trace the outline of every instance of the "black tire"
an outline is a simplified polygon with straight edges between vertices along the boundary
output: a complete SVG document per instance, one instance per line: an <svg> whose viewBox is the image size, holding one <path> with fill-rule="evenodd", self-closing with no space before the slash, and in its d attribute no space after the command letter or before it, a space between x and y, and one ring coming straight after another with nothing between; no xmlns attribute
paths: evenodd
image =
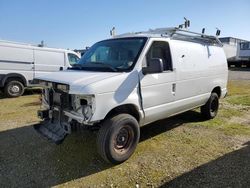
<svg viewBox="0 0 250 188"><path fill-rule="evenodd" d="M208 119L212 119L217 115L219 107L219 98L217 94L218 93L212 93L209 99L206 104L201 107L201 112L204 117L204 118Z"/></svg>
<svg viewBox="0 0 250 188"><path fill-rule="evenodd" d="M97 148L99 153L102 157L105 160L113 164L119 164L127 160L133 153L139 141L140 135L140 130L139 125L136 119L132 116L128 114L120 114L109 119L105 120L98 133L97 140Z"/></svg>
<svg viewBox="0 0 250 188"><path fill-rule="evenodd" d="M12 80L8 81L4 88L4 92L5 96L11 98L15 97L19 97L19 96L23 95L24 91L24 85L19 81L15 80Z"/></svg>

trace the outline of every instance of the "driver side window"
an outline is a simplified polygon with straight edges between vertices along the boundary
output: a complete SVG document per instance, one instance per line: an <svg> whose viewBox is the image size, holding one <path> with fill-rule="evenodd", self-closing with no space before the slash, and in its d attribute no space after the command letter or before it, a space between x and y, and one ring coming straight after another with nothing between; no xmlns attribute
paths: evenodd
<svg viewBox="0 0 250 188"><path fill-rule="evenodd" d="M161 41L154 41L151 46L148 52L147 53L146 58L147 66L150 59L157 58L158 58L162 59L163 63L163 70L166 71L172 70L172 63L170 51L169 44L167 42Z"/></svg>

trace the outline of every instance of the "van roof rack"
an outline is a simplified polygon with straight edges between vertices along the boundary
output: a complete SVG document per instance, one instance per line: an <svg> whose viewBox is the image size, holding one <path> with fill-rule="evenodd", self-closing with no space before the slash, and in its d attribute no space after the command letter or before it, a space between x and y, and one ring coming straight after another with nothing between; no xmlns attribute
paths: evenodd
<svg viewBox="0 0 250 188"><path fill-rule="evenodd" d="M195 41L204 42L216 45L218 45L222 46L222 44L219 39L215 36L209 35L202 33L195 32L184 29L183 29L176 27L171 27L169 28L160 28L152 30L150 28L150 30L146 32L142 32L142 33L149 34L159 34L162 36L166 36L175 39L184 40L188 40Z"/></svg>
<svg viewBox="0 0 250 188"><path fill-rule="evenodd" d="M200 33L189 31L189 30L176 27L171 27L167 28L164 28L150 29L147 31L131 33L127 33L115 36L116 39L116 37L120 37L132 35L138 34L136 35L159 35L162 37L168 37L179 40L183 40L195 42L200 42L207 43L220 46L223 46L219 39L215 36L209 35L203 34L205 33Z"/></svg>

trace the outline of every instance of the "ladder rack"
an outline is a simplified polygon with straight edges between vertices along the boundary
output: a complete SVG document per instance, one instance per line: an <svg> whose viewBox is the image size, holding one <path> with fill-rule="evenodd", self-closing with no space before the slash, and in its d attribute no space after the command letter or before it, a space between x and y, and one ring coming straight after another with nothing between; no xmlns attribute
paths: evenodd
<svg viewBox="0 0 250 188"><path fill-rule="evenodd" d="M222 46L222 44L219 39L215 36L209 35L203 34L205 33L200 33L194 32L187 30L175 27L171 27L173 28L160 28L152 30L150 30L146 32L142 32L140 33L151 34L159 34L162 36L168 36L174 39L187 40L203 42L210 43L216 45Z"/></svg>
<svg viewBox="0 0 250 188"><path fill-rule="evenodd" d="M119 37L123 37L137 35L154 35L163 37L167 37L178 40L182 40L195 42L206 43L219 46L223 46L219 39L215 36L209 35L202 33L193 32L185 29L183 29L176 27L171 27L169 28L163 28L151 29L147 31L140 32L128 33L123 34L114 36L115 38Z"/></svg>

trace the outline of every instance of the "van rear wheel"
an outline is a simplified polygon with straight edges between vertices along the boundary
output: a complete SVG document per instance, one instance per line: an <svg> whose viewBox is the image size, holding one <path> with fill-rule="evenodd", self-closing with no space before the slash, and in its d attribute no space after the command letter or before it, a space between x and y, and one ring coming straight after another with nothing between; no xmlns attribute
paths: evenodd
<svg viewBox="0 0 250 188"><path fill-rule="evenodd" d="M203 116L207 119L212 119L217 115L219 107L219 98L217 93L212 93L209 99L206 104L201 107L201 112Z"/></svg>
<svg viewBox="0 0 250 188"><path fill-rule="evenodd" d="M8 97L13 98L13 97L17 97L21 96L24 92L24 85L19 81L15 80L11 80L10 82L9 80L5 86L4 90L4 94Z"/></svg>
<svg viewBox="0 0 250 188"><path fill-rule="evenodd" d="M121 114L108 119L107 119L101 127L98 133L97 140L97 148L99 153L102 157L105 160L113 164L119 164L127 160L133 153L138 143L140 135L140 132L139 125L136 119L132 116L128 114Z"/></svg>

